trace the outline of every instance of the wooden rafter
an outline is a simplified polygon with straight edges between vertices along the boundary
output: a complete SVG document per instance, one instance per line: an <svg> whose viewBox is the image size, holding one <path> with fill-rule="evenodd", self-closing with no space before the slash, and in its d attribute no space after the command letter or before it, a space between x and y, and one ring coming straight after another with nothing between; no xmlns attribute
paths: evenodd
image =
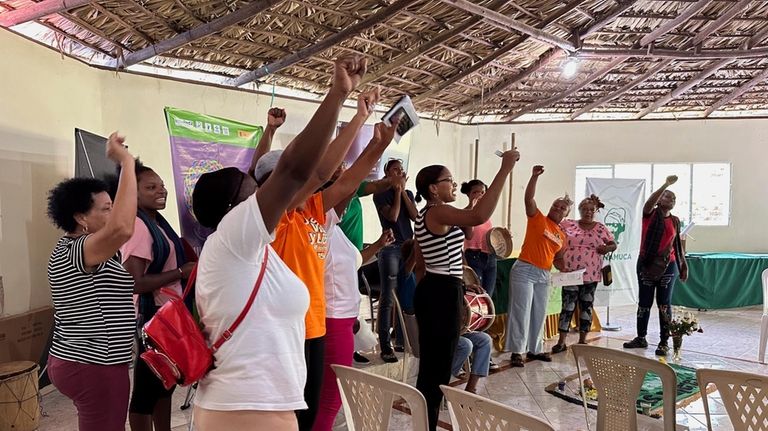
<svg viewBox="0 0 768 431"><path fill-rule="evenodd" d="M5 27L9 27L30 21L36 20L46 16L63 12L91 3L92 0L45 0L37 3L33 3L28 6L18 8L0 15L0 26Z"/></svg>
<svg viewBox="0 0 768 431"><path fill-rule="evenodd" d="M692 45L696 46L702 43L705 39L718 30L731 20L733 18L748 8L752 0L742 0L733 5L722 15L716 20L710 23L705 27L693 38Z"/></svg>
<svg viewBox="0 0 768 431"><path fill-rule="evenodd" d="M550 105L568 97L590 84L604 76L614 68L626 60L626 57L618 57L613 59L606 65L589 75L585 80L573 85L566 90L542 101L528 105L512 114L504 117L502 121L511 121L525 114Z"/></svg>
<svg viewBox="0 0 768 431"><path fill-rule="evenodd" d="M374 81L388 74L395 69L424 54L455 37L460 35L483 20L481 18L473 16L451 29L440 32L432 39L421 44L408 52L398 56L388 63L379 67L366 75L361 84L366 84ZM498 7L506 2L506 0L494 0L488 7Z"/></svg>
<svg viewBox="0 0 768 431"><path fill-rule="evenodd" d="M619 14L631 7L638 0L632 0L624 3L620 3L615 9L605 15L600 17L597 22L591 25L587 28L579 32L579 42L610 23L617 18ZM563 8L563 15L553 14L551 21L550 19L540 24L541 28L558 19L577 6L573 4L569 4ZM477 97L471 101L469 106L476 106L478 99ZM509 82L505 80L506 88L515 83L513 82ZM484 93L479 98L482 102L487 97ZM464 108L460 108L456 115L462 114ZM526 75L519 78L522 79L529 75ZM463 106L468 106L467 104L463 104ZM528 39L526 37L523 41ZM454 116L449 118L454 118Z"/></svg>
<svg viewBox="0 0 768 431"><path fill-rule="evenodd" d="M671 31L684 22L709 5L714 0L700 0L689 6L675 18L665 23L644 37L640 41L640 46L646 46L653 42L658 38Z"/></svg>
<svg viewBox="0 0 768 431"><path fill-rule="evenodd" d="M434 88L413 98L415 102L423 98L432 96L459 81L483 68L509 52L530 38L530 35L523 35L515 41L497 49L494 53L490 55L463 71L444 81ZM536 28L541 29L561 18L576 8L580 4L586 0L575 0L563 6L540 23L536 25Z"/></svg>
<svg viewBox="0 0 768 431"><path fill-rule="evenodd" d="M230 81L229 84L235 86L240 86L244 84L261 78L314 55L346 40L353 36L386 20L397 14L401 10L413 4L416 0L400 0L387 7L381 9L367 18L310 46L304 48L267 65L262 66L257 69L246 73Z"/></svg>
<svg viewBox="0 0 768 431"><path fill-rule="evenodd" d="M543 42L570 52L575 51L576 47L571 42L550 34L542 30L516 20L494 10L481 6L475 4L467 0L440 0L444 3L448 4L476 15L505 28L525 34L536 40Z"/></svg>
<svg viewBox="0 0 768 431"><path fill-rule="evenodd" d="M757 33L749 40L747 44L747 48L750 49L754 47L768 37L768 26L767 24L764 28Z"/></svg>
<svg viewBox="0 0 768 431"><path fill-rule="evenodd" d="M749 49L705 49L697 50L675 49L635 49L626 47L614 48L599 48L585 47L578 52L578 56L584 58L602 58L614 56L627 56L643 58L667 58L685 60L704 60L727 59L739 59L762 58L768 56L768 47L761 47Z"/></svg>
<svg viewBox="0 0 768 431"><path fill-rule="evenodd" d="M193 41L220 31L239 22L254 16L281 2L283 0L258 0L247 4L235 11L193 28L185 32L126 55L122 59L118 59L109 66L114 67L122 67L124 68L180 47L185 45Z"/></svg>
<svg viewBox="0 0 768 431"><path fill-rule="evenodd" d="M582 115L622 95L641 83L645 81L668 66L672 63L672 59L667 59L661 61L642 75L636 78L618 89L571 114L570 119L573 120Z"/></svg>
<svg viewBox="0 0 768 431"><path fill-rule="evenodd" d="M718 61L690 80L679 86L669 93L651 104L636 115L635 119L640 119L664 105L681 94L694 87L716 72L721 68L733 60L726 59Z"/></svg>
<svg viewBox="0 0 768 431"><path fill-rule="evenodd" d="M739 88L717 100L717 101L704 111L703 116L705 118L744 94L754 87L768 80L768 66L765 69Z"/></svg>
<svg viewBox="0 0 768 431"><path fill-rule="evenodd" d="M548 51L537 60L530 66L524 70L516 74L501 81L488 91L477 97L461 105L458 110L451 114L445 119L450 120L474 108L482 105L484 100L489 99L500 93L519 81L534 73L559 56L560 50L553 48Z"/></svg>

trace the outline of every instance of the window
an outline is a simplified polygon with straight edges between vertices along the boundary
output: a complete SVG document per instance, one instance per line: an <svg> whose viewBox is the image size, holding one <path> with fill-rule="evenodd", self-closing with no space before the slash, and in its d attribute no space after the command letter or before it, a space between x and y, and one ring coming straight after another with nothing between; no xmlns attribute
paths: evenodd
<svg viewBox="0 0 768 431"><path fill-rule="evenodd" d="M662 185L668 175L678 175L678 181L668 189L676 194L676 205L674 213L687 225L691 220L698 225L709 226L728 226L730 219L731 166L727 163L632 163L630 164L600 165L577 166L575 180L577 200L584 196L586 188L586 178L623 178L642 179L646 180L645 200L655 190Z"/></svg>

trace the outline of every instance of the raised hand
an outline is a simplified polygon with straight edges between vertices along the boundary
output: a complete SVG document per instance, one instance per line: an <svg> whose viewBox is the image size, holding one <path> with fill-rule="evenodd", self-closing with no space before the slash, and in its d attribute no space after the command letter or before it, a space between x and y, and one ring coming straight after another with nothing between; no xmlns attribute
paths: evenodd
<svg viewBox="0 0 768 431"><path fill-rule="evenodd" d="M502 166L507 169L511 170L520 158L520 154L516 147L503 153L502 154Z"/></svg>
<svg viewBox="0 0 768 431"><path fill-rule="evenodd" d="M382 122L377 123L374 127L374 135L369 145L382 146L386 147L391 143L399 123L400 117L396 117L393 122L391 126L387 126Z"/></svg>
<svg viewBox="0 0 768 431"><path fill-rule="evenodd" d="M286 119L286 111L281 108L271 108L268 112L267 126L276 129L283 125Z"/></svg>
<svg viewBox="0 0 768 431"><path fill-rule="evenodd" d="M676 183L678 179L679 178L675 175L671 175L667 177L665 182L667 186L670 186Z"/></svg>
<svg viewBox="0 0 768 431"><path fill-rule="evenodd" d="M544 173L544 167L541 165L535 165L532 169L532 175L533 177L537 177Z"/></svg>
<svg viewBox="0 0 768 431"><path fill-rule="evenodd" d="M334 68L332 88L342 93L346 96L354 90L359 84L367 69L367 59L361 56L345 56L336 60Z"/></svg>
<svg viewBox="0 0 768 431"><path fill-rule="evenodd" d="M357 113L367 118L372 114L378 101L380 96L379 90L377 87L376 89L361 93L358 97L357 108Z"/></svg>
<svg viewBox="0 0 768 431"><path fill-rule="evenodd" d="M394 235L392 229L388 229L384 230L379 238L376 242L381 247L385 247L392 244L395 240Z"/></svg>
<svg viewBox="0 0 768 431"><path fill-rule="evenodd" d="M108 139L106 147L106 157L119 164L128 159L133 159L133 156L128 152L127 148L124 144L125 140L124 136L119 136L117 132L113 132Z"/></svg>

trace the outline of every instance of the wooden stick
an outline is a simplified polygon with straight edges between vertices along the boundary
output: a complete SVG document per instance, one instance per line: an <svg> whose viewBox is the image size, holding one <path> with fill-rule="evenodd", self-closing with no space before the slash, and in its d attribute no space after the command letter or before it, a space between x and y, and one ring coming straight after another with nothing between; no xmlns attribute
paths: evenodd
<svg viewBox="0 0 768 431"><path fill-rule="evenodd" d="M506 225L507 229L511 231L511 219L512 201L512 197L513 177L511 172L508 179L508 185L507 208L507 216ZM511 138L510 149L515 149L515 132L511 132Z"/></svg>

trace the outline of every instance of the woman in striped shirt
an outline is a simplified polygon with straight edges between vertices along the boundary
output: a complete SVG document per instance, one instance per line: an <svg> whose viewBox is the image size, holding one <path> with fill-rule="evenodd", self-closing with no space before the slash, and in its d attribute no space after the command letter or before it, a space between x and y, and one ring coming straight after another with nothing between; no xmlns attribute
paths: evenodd
<svg viewBox="0 0 768 431"><path fill-rule="evenodd" d="M55 225L66 232L56 245L48 262L48 275L55 312L52 345L48 362L48 374L55 387L63 394L73 400L78 412L79 430L84 431L124 431L129 395L129 364L131 360L135 328L135 316L132 298L134 281L121 265L118 250L133 234L137 203L137 189L133 158L123 145L124 139L113 132L107 143L107 157L121 166L121 173L114 204L107 192L107 185L97 179L77 178L64 181L51 190L48 201L48 214Z"/></svg>
<svg viewBox="0 0 768 431"><path fill-rule="evenodd" d="M428 415L430 430L435 430L442 396L439 386L450 382L451 366L461 327L460 311L463 306L463 269L462 258L464 235L460 227L480 225L491 216L496 206L504 184L519 157L519 152L514 149L503 153L501 167L487 191L472 209L460 209L448 204L456 200L457 185L448 169L441 165L434 165L423 168L418 174L416 180L416 201L427 200L426 206L420 211L415 223L415 237L423 257L426 273L417 286L414 299L415 311L418 324L421 355L417 387L424 395L428 406Z"/></svg>

